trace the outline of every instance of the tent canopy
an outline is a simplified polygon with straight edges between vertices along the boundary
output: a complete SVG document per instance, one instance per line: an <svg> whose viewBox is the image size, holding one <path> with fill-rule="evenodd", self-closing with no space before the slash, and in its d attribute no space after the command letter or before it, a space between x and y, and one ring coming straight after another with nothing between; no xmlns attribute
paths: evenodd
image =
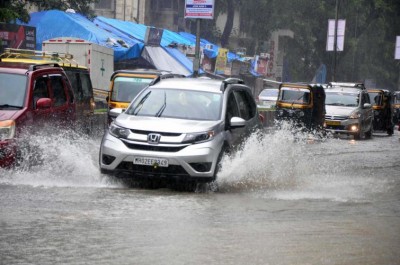
<svg viewBox="0 0 400 265"><path fill-rule="evenodd" d="M29 23L19 23L19 24L36 27L36 45L38 50L42 50L42 42L53 38L64 37L71 37L83 39L91 42L114 49L114 61L139 57L144 44L137 40L127 38L123 39L119 36L111 32L105 30L83 16L75 13L65 12L58 10L52 10L50 11L35 12L30 14L31 18Z"/></svg>

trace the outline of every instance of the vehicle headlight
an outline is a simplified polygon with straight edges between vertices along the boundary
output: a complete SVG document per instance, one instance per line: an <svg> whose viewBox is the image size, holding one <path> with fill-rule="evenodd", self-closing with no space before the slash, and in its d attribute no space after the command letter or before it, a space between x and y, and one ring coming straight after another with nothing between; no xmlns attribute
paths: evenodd
<svg viewBox="0 0 400 265"><path fill-rule="evenodd" d="M126 139L130 133L130 131L129 129L118 126L113 123L112 123L109 128L109 130L110 134L117 138L122 138Z"/></svg>
<svg viewBox="0 0 400 265"><path fill-rule="evenodd" d="M303 117L304 116L304 112L303 111L299 111L298 114L299 117Z"/></svg>
<svg viewBox="0 0 400 265"><path fill-rule="evenodd" d="M7 120L3 121L0 121L0 140L4 140L13 139L15 136L15 121L11 120Z"/></svg>
<svg viewBox="0 0 400 265"><path fill-rule="evenodd" d="M185 138L183 139L183 143L197 143L209 141L215 136L215 131L211 131L213 130L205 132L197 133L190 133L186 134Z"/></svg>
<svg viewBox="0 0 400 265"><path fill-rule="evenodd" d="M356 112L351 113L349 117L351 119L358 119L361 115L359 111L354 111Z"/></svg>

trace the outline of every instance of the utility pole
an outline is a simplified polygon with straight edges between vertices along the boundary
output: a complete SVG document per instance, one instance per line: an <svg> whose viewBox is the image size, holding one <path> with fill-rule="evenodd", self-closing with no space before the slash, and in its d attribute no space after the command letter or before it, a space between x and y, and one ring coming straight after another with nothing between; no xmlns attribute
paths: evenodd
<svg viewBox="0 0 400 265"><path fill-rule="evenodd" d="M194 77L198 77L199 76L200 62L200 24L201 19L197 18L196 21L196 39L195 54L195 58L193 62L193 73Z"/></svg>
<svg viewBox="0 0 400 265"><path fill-rule="evenodd" d="M334 40L334 61L333 72L332 81L335 82L336 80L336 72L337 54L337 41L338 23L338 8L339 4L338 1L340 0L336 0L335 18L335 23Z"/></svg>

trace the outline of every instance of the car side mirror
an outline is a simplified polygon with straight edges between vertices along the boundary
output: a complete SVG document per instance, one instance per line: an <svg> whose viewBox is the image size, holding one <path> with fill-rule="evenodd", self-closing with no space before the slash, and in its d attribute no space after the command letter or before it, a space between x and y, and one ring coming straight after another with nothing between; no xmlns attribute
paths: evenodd
<svg viewBox="0 0 400 265"><path fill-rule="evenodd" d="M111 109L109 112L110 117L116 118L118 116L125 111L125 109L119 108L114 108L115 109Z"/></svg>
<svg viewBox="0 0 400 265"><path fill-rule="evenodd" d="M243 118L237 117L232 117L230 121L230 127L234 129L234 128L238 128L245 127L246 123L246 122Z"/></svg>
<svg viewBox="0 0 400 265"><path fill-rule="evenodd" d="M373 106L369 103L364 103L363 108L370 108Z"/></svg>
<svg viewBox="0 0 400 265"><path fill-rule="evenodd" d="M39 109L46 109L51 107L51 104L52 102L50 98L41 98L37 100L36 104L36 108Z"/></svg>

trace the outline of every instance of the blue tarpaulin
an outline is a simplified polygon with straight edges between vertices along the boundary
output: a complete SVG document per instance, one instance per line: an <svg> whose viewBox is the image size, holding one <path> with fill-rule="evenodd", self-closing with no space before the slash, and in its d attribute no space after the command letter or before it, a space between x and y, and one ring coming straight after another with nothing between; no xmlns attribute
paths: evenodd
<svg viewBox="0 0 400 265"><path fill-rule="evenodd" d="M142 42L128 38L122 39L122 43L125 43L126 47L116 41L121 40L121 37L105 30L99 27L94 23L85 17L79 14L60 11L58 10L50 10L52 11L35 12L30 14L31 18L29 23L18 23L21 24L36 27L36 43L37 49L41 50L42 42L53 38L64 37L71 37L83 39L91 42L114 49L114 61L124 60L125 59L138 58L144 45Z"/></svg>

